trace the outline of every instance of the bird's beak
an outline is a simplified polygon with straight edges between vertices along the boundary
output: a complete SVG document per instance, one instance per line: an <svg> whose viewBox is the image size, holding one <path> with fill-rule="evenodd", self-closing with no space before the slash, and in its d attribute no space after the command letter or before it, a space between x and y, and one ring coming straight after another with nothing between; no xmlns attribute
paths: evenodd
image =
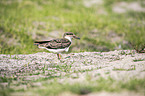
<svg viewBox="0 0 145 96"><path fill-rule="evenodd" d="M77 39L81 39L75 35L73 35L73 38Z"/></svg>

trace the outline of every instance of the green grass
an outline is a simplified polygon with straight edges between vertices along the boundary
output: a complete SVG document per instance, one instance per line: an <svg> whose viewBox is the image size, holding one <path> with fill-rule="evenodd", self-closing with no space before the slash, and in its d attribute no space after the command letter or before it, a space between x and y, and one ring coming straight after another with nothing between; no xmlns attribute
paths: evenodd
<svg viewBox="0 0 145 96"><path fill-rule="evenodd" d="M132 60L135 62L141 61L144 61L145 59L141 58L137 59Z"/></svg>
<svg viewBox="0 0 145 96"><path fill-rule="evenodd" d="M126 13L119 14L112 12L112 5L120 1L108 0L104 0L103 4L99 6L85 7L82 0L53 0L45 1L47 0L42 1L36 0L25 0L21 2L6 0L2 0L0 3L0 53L7 54L26 54L44 51L45 50L39 49L33 45L33 41L38 39L40 40L44 38L48 38L50 32L55 31L61 31L65 32L70 31L81 37L81 41L75 41L70 50L75 52L82 51L106 51L113 50L121 44L123 49L132 49L129 44L124 44L122 43L124 39L131 43L136 49L141 49L145 44L145 40L144 36L145 36L144 24L143 24L145 13L143 12L138 12L130 11ZM112 43L111 38L113 37L109 37L109 34L112 34L112 31L117 36L121 37L121 39ZM97 13L99 9L103 9L107 14L103 14ZM72 50L74 46L78 46L81 50ZM93 30L97 30L97 32L93 33L92 34ZM127 2L131 2L131 0L127 0ZM138 1L141 2L143 1ZM131 20L133 21L128 21Z"/></svg>
<svg viewBox="0 0 145 96"><path fill-rule="evenodd" d="M99 92L103 91L112 92L120 92L124 90L125 92L125 90L139 92L143 92L145 84L144 80L145 80L145 79L134 79L133 78L126 82L118 81L115 80L111 78L103 79L105 78L100 78L100 79L93 81L88 80L81 83L75 83L71 84L67 83L58 83L58 81L57 80L48 84L43 83L43 87L38 87L32 88L34 87L28 87L30 88L26 91L27 90L17 90L17 91L13 89L8 89L0 91L1 94L3 94L3 96L7 96L10 95L11 92L30 92L34 95L47 96L45 95L50 96L55 96L62 93L66 92L70 92L74 94L77 94L82 95L87 94L93 92Z"/></svg>
<svg viewBox="0 0 145 96"><path fill-rule="evenodd" d="M136 70L135 64L134 66L133 64L133 68L126 69L122 68L114 68L113 71L129 71Z"/></svg>

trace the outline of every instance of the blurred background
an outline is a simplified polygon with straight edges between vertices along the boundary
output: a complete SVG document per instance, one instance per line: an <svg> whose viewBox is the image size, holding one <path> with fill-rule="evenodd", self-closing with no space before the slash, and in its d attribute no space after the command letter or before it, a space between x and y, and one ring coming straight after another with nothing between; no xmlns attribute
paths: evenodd
<svg viewBox="0 0 145 96"><path fill-rule="evenodd" d="M36 45L35 47L32 43L36 40L48 40L54 38L61 38L64 32L72 32L82 39L79 41L73 40L73 43L70 49L70 52L97 51L107 51L125 49L134 49L139 50L143 48L145 44L145 0L41 0L43 1L37 0L0 0L0 54L26 54L39 52L44 51L48 51L43 49L38 49Z"/></svg>

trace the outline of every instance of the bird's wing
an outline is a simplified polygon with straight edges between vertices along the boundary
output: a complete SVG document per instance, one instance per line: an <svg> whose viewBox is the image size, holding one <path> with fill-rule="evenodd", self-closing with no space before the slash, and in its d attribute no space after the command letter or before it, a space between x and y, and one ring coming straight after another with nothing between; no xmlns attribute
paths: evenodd
<svg viewBox="0 0 145 96"><path fill-rule="evenodd" d="M41 44L50 42L52 40L48 40L46 41L35 41L34 44L36 43Z"/></svg>
<svg viewBox="0 0 145 96"><path fill-rule="evenodd" d="M55 40L50 41L52 42L46 43L45 47L51 49L62 49L70 46L71 44L71 42L67 39L53 39Z"/></svg>
<svg viewBox="0 0 145 96"><path fill-rule="evenodd" d="M47 41L36 41L35 43L42 47L45 47L49 49L62 49L70 46L71 44L71 42L67 39L63 38L65 39L55 39Z"/></svg>

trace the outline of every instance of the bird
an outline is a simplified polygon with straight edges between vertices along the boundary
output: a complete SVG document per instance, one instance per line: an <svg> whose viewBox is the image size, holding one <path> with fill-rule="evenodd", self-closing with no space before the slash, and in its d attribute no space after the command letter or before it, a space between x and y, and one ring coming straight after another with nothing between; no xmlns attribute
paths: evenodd
<svg viewBox="0 0 145 96"><path fill-rule="evenodd" d="M50 52L57 53L57 56L60 61L61 57L60 53L64 52L68 52L69 50L69 48L72 42L72 38L79 39L81 39L75 35L73 35L75 34L71 32L67 32L63 34L63 38L57 39L48 40L44 41L34 41L34 45L37 45L39 49L40 48L43 48L49 51Z"/></svg>

